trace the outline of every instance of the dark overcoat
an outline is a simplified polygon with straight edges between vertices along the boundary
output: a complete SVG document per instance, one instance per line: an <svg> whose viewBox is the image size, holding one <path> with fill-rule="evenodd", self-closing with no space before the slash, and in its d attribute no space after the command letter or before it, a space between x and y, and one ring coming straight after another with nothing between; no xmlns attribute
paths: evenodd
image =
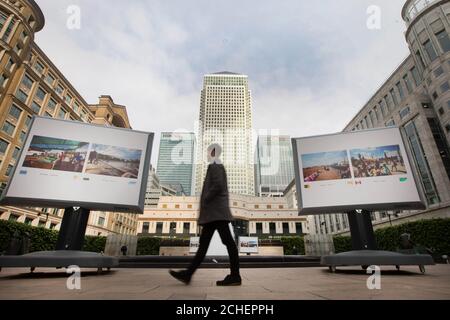
<svg viewBox="0 0 450 320"><path fill-rule="evenodd" d="M232 221L233 219L229 206L229 197L226 172L224 167L222 164L212 163L208 167L202 190L200 201L200 211L198 224L202 225L210 222L222 220L223 221Z"/></svg>

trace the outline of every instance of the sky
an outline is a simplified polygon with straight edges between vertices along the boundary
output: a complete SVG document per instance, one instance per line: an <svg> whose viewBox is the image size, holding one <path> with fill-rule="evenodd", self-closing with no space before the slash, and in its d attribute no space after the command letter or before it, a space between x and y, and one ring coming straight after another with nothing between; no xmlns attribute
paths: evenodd
<svg viewBox="0 0 450 320"><path fill-rule="evenodd" d="M358 149L354 149L350 150L350 156L356 158L358 158L360 153L363 157L369 158L384 158L386 152L387 157L388 156L398 156L400 151L398 145L392 145L390 146L384 146L373 148Z"/></svg>
<svg viewBox="0 0 450 320"><path fill-rule="evenodd" d="M248 0L244 1L172 0L156 1L146 0L36 0L46 19L44 29L36 34L36 42L85 99L89 103L96 103L101 94L111 95L115 102L126 106L133 129L156 132L151 162L155 166L161 131L193 131L199 116L200 93L204 74L227 70L248 75L252 94L253 124L255 129L279 129L281 134L299 137L340 132L409 53L403 34L406 28L400 14L404 0L324 0L318 1L286 0ZM380 29L367 29L368 8L373 5L380 7ZM72 4L80 9L80 28L68 29L67 22L72 16L67 11Z"/></svg>
<svg viewBox="0 0 450 320"><path fill-rule="evenodd" d="M343 161L347 160L347 151L343 150L344 151L326 152L310 154L302 154L302 164L303 168L313 167L316 166L331 165L337 163L343 162Z"/></svg>
<svg viewBox="0 0 450 320"><path fill-rule="evenodd" d="M117 158L128 160L137 160L141 158L141 150L133 149L126 148L113 146L97 144L93 144L93 145L92 149L102 154L111 156Z"/></svg>

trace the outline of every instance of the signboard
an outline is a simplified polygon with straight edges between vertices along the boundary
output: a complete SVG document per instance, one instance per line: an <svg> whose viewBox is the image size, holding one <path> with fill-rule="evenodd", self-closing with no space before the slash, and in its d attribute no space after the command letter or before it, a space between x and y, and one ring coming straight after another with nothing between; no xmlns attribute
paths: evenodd
<svg viewBox="0 0 450 320"><path fill-rule="evenodd" d="M2 196L1 203L7 205L40 206L61 208L75 206L98 210L142 213L144 208L144 200L148 174L153 134L126 129L48 118L34 117L29 132L11 178Z"/></svg>
<svg viewBox="0 0 450 320"><path fill-rule="evenodd" d="M415 177L411 168L400 130L394 127L380 129L356 131L319 136L292 139L293 146L299 214L331 213L344 212L356 209L379 210L416 209L424 209L425 207L416 186Z"/></svg>
<svg viewBox="0 0 450 320"><path fill-rule="evenodd" d="M199 237L190 237L189 252L190 253L196 253L198 249L199 245Z"/></svg>
<svg viewBox="0 0 450 320"><path fill-rule="evenodd" d="M258 253L258 237L239 237L239 252L242 253Z"/></svg>

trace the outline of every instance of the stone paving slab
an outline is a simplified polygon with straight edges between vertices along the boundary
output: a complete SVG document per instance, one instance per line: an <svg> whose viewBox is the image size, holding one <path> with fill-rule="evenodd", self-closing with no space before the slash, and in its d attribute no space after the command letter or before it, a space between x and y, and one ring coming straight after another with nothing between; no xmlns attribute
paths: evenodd
<svg viewBox="0 0 450 320"><path fill-rule="evenodd" d="M400 272L391 267L381 267L381 290L367 290L366 282L369 276L363 269L355 267L340 267L336 273L330 273L327 268L314 267L310 268L292 268L242 269L243 286L234 287L219 287L215 285L216 280L224 278L228 273L228 269L199 269L192 279L191 285L187 286L173 279L168 273L168 269L115 269L108 273L97 274L97 271L82 269L81 290L68 290L66 284L69 275L62 269L43 268L31 273L25 268L4 268L0 273L0 299L71 299L76 300L123 299L127 300L140 299L164 300L169 299L183 300L188 299L198 300L209 299L214 300L243 299L280 300L365 299L373 300L382 299L440 299L450 300L450 265L437 265L427 267L426 274L421 274L417 267L404 267Z"/></svg>

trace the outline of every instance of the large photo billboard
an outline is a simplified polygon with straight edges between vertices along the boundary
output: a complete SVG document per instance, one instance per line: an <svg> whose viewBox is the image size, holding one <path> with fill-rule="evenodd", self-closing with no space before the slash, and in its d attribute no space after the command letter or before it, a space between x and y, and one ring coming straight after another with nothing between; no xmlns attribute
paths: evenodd
<svg viewBox="0 0 450 320"><path fill-rule="evenodd" d="M80 122L60 120L50 118L34 117L32 124L11 178L2 196L1 204L12 205L60 207L78 206L90 209L127 212L143 212L146 185L147 181L153 134L126 129L89 124Z"/></svg>
<svg viewBox="0 0 450 320"><path fill-rule="evenodd" d="M356 209L378 210L411 209L423 209L424 205L413 174L399 128L392 127L379 129L357 131L326 135L292 139L293 144L297 194L300 214L331 213L344 212Z"/></svg>

